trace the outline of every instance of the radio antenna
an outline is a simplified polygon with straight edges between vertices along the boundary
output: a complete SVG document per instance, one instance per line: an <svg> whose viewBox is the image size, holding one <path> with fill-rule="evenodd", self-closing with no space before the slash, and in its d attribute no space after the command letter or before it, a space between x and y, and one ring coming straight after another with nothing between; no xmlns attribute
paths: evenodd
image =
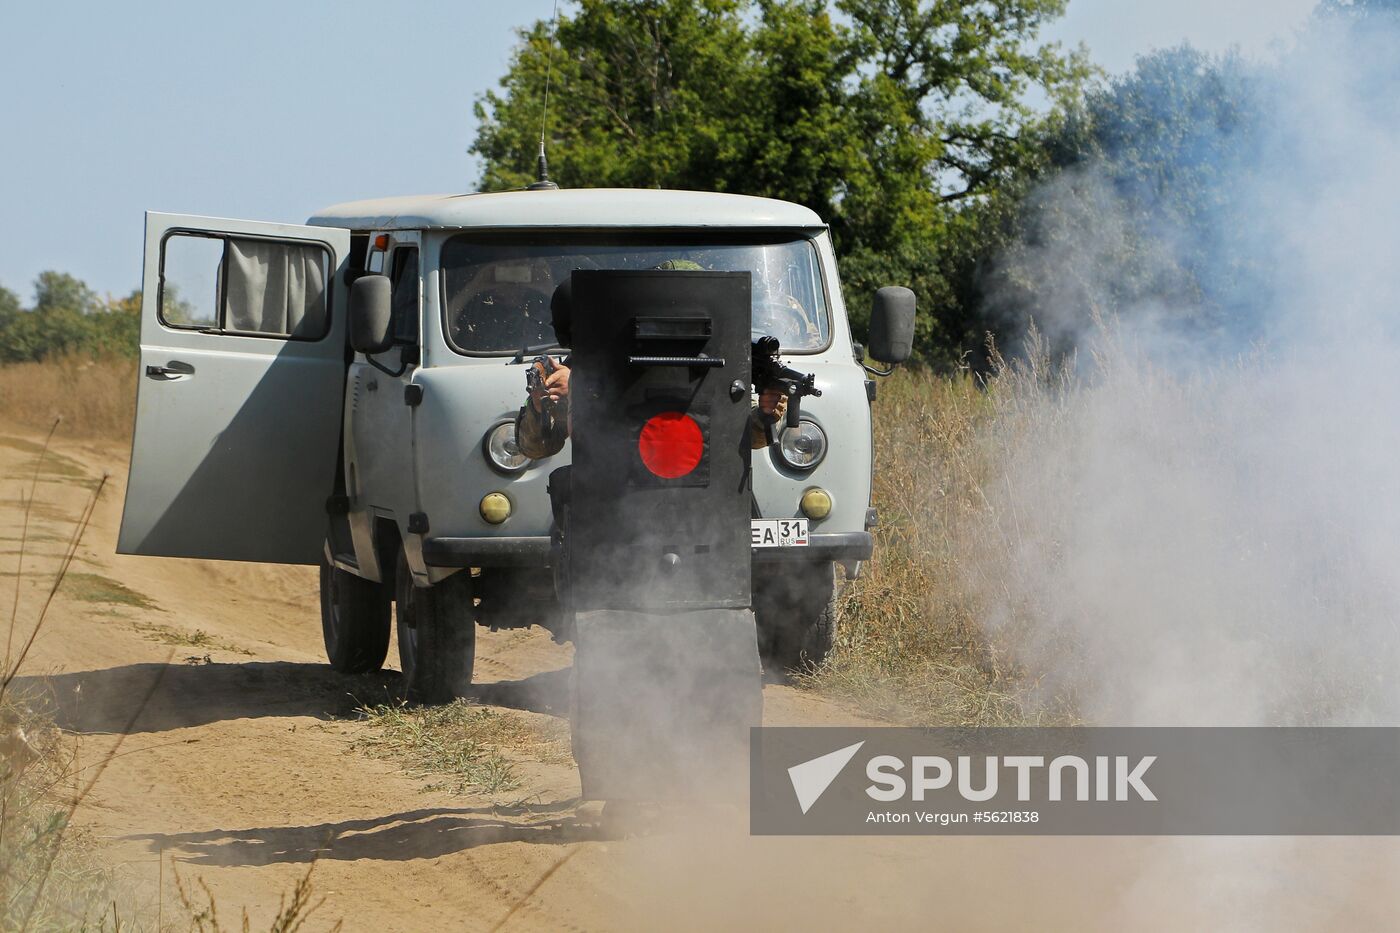
<svg viewBox="0 0 1400 933"><path fill-rule="evenodd" d="M549 94L552 75L552 60L557 37L558 0L554 0L551 22L549 47L547 58L546 80L544 90L538 155L537 180L528 186L528 190L554 190L558 188L557 184L549 179L545 145L547 125Z"/></svg>

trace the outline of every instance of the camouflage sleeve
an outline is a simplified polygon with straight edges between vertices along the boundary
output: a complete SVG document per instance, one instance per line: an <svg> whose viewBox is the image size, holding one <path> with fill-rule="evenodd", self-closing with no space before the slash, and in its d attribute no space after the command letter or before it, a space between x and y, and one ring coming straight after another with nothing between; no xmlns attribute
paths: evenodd
<svg viewBox="0 0 1400 933"><path fill-rule="evenodd" d="M561 450L568 435L567 399L557 405L553 414L537 411L528 402L519 410L516 420L516 440L521 452L533 459L542 459L552 456Z"/></svg>

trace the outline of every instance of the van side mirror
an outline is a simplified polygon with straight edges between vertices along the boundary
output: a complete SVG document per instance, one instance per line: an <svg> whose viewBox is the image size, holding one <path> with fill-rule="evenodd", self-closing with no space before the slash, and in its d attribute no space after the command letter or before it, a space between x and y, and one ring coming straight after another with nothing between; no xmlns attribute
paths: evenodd
<svg viewBox="0 0 1400 933"><path fill-rule="evenodd" d="M354 350L369 355L380 353L389 349L394 344L391 329L391 281L386 275L364 275L353 282L349 299L349 321L350 343Z"/></svg>
<svg viewBox="0 0 1400 933"><path fill-rule="evenodd" d="M911 289L897 286L882 287L875 293L870 320L869 351L872 358L890 364L904 363L911 356L915 321L915 296Z"/></svg>

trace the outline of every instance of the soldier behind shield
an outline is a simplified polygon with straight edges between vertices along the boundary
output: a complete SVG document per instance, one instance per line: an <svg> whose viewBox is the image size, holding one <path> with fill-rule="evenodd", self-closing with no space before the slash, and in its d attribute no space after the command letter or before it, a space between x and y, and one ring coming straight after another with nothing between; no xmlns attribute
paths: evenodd
<svg viewBox="0 0 1400 933"><path fill-rule="evenodd" d="M526 456L537 460L558 454L570 433L569 403L570 357L560 360L545 355L531 363L534 374L527 382L528 401L517 413L516 425L517 446ZM762 386L749 418L750 445L753 450L768 447L768 428L784 415L786 400L780 387ZM565 347L571 343L570 320L571 282L567 279L554 290L551 302L551 314L557 342ZM673 260L659 265L658 269L690 269L701 271L695 263Z"/></svg>

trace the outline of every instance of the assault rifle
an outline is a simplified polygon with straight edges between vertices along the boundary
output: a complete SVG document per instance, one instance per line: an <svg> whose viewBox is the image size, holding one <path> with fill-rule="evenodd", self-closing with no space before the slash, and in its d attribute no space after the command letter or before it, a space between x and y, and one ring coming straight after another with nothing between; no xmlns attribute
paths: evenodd
<svg viewBox="0 0 1400 933"><path fill-rule="evenodd" d="M768 388L780 387L787 401L786 412L786 427L796 427L799 423L801 398L805 396L819 397L823 394L815 385L815 375L802 373L788 367L778 358L780 344L778 338L771 336L764 336L752 342L752 356L751 379L759 393ZM775 443L777 439L776 423L766 426L769 444Z"/></svg>
<svg viewBox="0 0 1400 933"><path fill-rule="evenodd" d="M555 402L547 393L545 385L545 379L556 371L557 367L553 360L548 355L537 357L530 362L526 372L527 388L532 398L539 392L541 411L547 414L552 414L555 407Z"/></svg>

